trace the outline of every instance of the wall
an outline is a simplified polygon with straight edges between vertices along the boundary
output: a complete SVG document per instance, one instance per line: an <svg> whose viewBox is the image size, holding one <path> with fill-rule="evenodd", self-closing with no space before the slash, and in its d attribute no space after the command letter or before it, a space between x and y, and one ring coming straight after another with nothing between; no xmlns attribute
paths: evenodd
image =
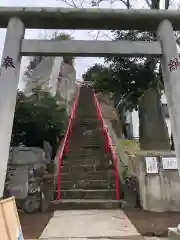
<svg viewBox="0 0 180 240"><path fill-rule="evenodd" d="M132 113L133 130L133 137L135 138L139 138L139 120L138 111L135 111L135 109ZM169 136L171 135L171 126L169 118L166 118L165 121L167 125ZM164 103L166 104L167 102L166 97L163 93L161 100L161 101L164 105Z"/></svg>
<svg viewBox="0 0 180 240"><path fill-rule="evenodd" d="M45 90L48 91L49 91L49 78L51 74L54 60L54 58L50 57L46 57L48 58L43 59L37 66L35 70L32 72L31 77L27 80L26 85L24 91L26 95L30 95L32 93L32 89L35 88L40 87Z"/></svg>
<svg viewBox="0 0 180 240"><path fill-rule="evenodd" d="M108 120L110 122L113 129L118 137L121 137L122 135L122 130L121 121L118 115L117 114L116 110L113 105L113 101L111 100L110 99L110 94L98 94L97 97L98 97L100 106L104 119Z"/></svg>
<svg viewBox="0 0 180 240"><path fill-rule="evenodd" d="M58 78L57 85L57 95L58 95L65 101L67 108L68 113L70 113L72 103L74 99L77 87L76 82L75 84L76 78L76 72L74 68L70 65L62 62L60 69L60 74Z"/></svg>
<svg viewBox="0 0 180 240"><path fill-rule="evenodd" d="M57 91L57 80L59 76L60 68L61 65L63 61L63 58L61 57L55 57L53 63L52 70L51 72L49 85L50 85L52 95L55 96Z"/></svg>
<svg viewBox="0 0 180 240"><path fill-rule="evenodd" d="M116 149L116 153L118 158L118 169L120 177L122 178L123 167L128 165L128 168L132 175L136 175L138 179L139 185L140 199L141 205L144 210L155 212L180 211L180 178L177 169L169 170L164 170L162 166L162 159L159 157L158 160L158 167L159 171L157 174L147 173L146 172L145 156L151 156L171 157L175 158L175 153L169 152L163 152L159 153L155 152L137 152L136 155L132 154L129 157L126 153L123 147L120 143L120 138L118 138L112 127L112 125L109 119L105 119L106 126L108 127L108 132Z"/></svg>
<svg viewBox="0 0 180 240"><path fill-rule="evenodd" d="M26 83L25 92L26 96L32 94L32 89L35 88L40 87L45 91L51 92L53 96L57 95L61 100L61 101L65 103L67 108L67 112L69 113L70 109L70 107L74 98L76 90L76 83L75 85L76 77L76 72L74 68L70 65L63 62L63 58L61 57L47 57L41 61L37 66L35 70L33 71L31 76Z"/></svg>
<svg viewBox="0 0 180 240"><path fill-rule="evenodd" d="M137 175L139 180L140 194L141 204L144 210L152 211L156 212L175 211L180 211L180 180L177 168L172 170L167 168L167 170L163 168L162 157L173 157L175 160L175 154L171 152L159 152L161 153L153 152L150 153L146 152L139 152L136 156L136 163ZM158 173L147 173L145 160L145 156L158 156L157 160L158 166Z"/></svg>
<svg viewBox="0 0 180 240"><path fill-rule="evenodd" d="M171 152L152 152L154 151L147 152L138 150L132 153L127 153L124 148L120 143L121 138L117 136L117 134L112 126L112 120L117 120L118 118L115 110L110 102L100 100L100 106L108 131L110 137L111 137L113 144L116 148L116 153L118 157L118 169L120 177L124 166L128 166L129 171L131 175L136 175L138 179L139 185L140 197L141 205L144 210L156 212L176 211L180 211L180 178L178 174L177 165L175 168L177 169L167 170L163 169L162 158L160 157L173 157L175 160L175 153ZM146 170L145 156L162 156L157 158L158 168L158 173L147 173Z"/></svg>

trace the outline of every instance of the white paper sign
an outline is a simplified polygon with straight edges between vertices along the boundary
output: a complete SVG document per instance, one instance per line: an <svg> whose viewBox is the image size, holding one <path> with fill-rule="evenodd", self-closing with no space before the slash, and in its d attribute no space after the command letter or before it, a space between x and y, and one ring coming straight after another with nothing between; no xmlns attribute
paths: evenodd
<svg viewBox="0 0 180 240"><path fill-rule="evenodd" d="M175 157L162 157L162 161L163 169L170 169L170 170L174 169L178 169L177 158Z"/></svg>
<svg viewBox="0 0 180 240"><path fill-rule="evenodd" d="M145 157L146 165L146 172L149 173L158 173L158 168L157 157Z"/></svg>

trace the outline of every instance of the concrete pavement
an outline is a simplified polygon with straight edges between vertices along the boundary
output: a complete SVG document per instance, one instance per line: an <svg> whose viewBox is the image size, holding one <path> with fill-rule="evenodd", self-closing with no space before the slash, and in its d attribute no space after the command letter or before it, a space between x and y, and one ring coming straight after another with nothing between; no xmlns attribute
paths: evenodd
<svg viewBox="0 0 180 240"><path fill-rule="evenodd" d="M112 239L119 240L168 240L168 238L148 237L142 237L138 232L124 213L123 211L119 210L70 210L66 211L55 211L54 215L44 230L40 238L40 240L73 240L108 240ZM36 239L25 239L28 240L38 240Z"/></svg>
<svg viewBox="0 0 180 240"><path fill-rule="evenodd" d="M97 239L111 239L109 238L118 239L143 239L136 229L131 223L123 211L119 210L69 210L67 211L55 211L54 215L47 226L44 230L40 238L42 240L52 240L57 239L55 240L71 239L75 238L76 240L81 239L90 239L88 238Z"/></svg>

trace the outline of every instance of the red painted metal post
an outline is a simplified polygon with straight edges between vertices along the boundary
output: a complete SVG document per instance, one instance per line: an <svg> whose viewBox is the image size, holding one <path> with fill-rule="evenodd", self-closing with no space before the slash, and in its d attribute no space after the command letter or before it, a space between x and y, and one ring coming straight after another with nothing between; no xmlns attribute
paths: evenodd
<svg viewBox="0 0 180 240"><path fill-rule="evenodd" d="M114 163L116 167L115 168L115 179L116 193L116 200L119 200L120 198L120 193L119 184L119 180L118 165L118 160L116 154L114 157Z"/></svg>
<svg viewBox="0 0 180 240"><path fill-rule="evenodd" d="M62 160L62 155L59 159L58 170L57 185L57 200L60 200L61 196L60 195L60 189L61 181L60 176L61 172Z"/></svg>
<svg viewBox="0 0 180 240"><path fill-rule="evenodd" d="M68 136L65 144L65 156L69 155L68 154L69 148L69 143Z"/></svg>
<svg viewBox="0 0 180 240"><path fill-rule="evenodd" d="M94 94L94 100L95 106L97 110L97 114L98 118L100 121L102 129L102 132L105 137L105 148L106 152L108 152L110 148L114 163L115 177L116 193L116 200L118 201L120 198L119 180L118 165L118 160L115 152L112 145L112 141L108 134L108 132L105 126L105 125L102 114L100 110L100 107L97 99L95 93Z"/></svg>
<svg viewBox="0 0 180 240"><path fill-rule="evenodd" d="M120 198L120 192L119 183L119 179L118 164L118 159L115 151L115 147L113 147L112 142L112 140L108 134L107 137L108 135L110 149L112 154L114 163L115 177L116 194L116 200L119 200Z"/></svg>
<svg viewBox="0 0 180 240"><path fill-rule="evenodd" d="M70 117L66 131L61 150L59 156L58 168L57 183L57 199L60 200L61 198L60 190L61 186L61 171L62 163L63 153L65 150L66 154L68 151L68 137L69 139L70 132L70 130L72 134L72 124L75 117L75 112L78 104L78 100L80 89L78 89L76 94L76 98L73 106L72 109Z"/></svg>
<svg viewBox="0 0 180 240"><path fill-rule="evenodd" d="M105 150L107 154L109 151L109 143L107 133L105 135Z"/></svg>
<svg viewBox="0 0 180 240"><path fill-rule="evenodd" d="M72 136L72 123L69 130L69 136ZM73 118L72 118L73 120L75 119Z"/></svg>

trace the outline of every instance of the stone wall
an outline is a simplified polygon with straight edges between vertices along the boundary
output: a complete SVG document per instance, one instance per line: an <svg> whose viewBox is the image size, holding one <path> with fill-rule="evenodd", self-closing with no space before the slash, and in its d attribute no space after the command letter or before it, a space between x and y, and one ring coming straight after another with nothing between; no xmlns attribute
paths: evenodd
<svg viewBox="0 0 180 240"><path fill-rule="evenodd" d="M101 111L103 115L104 119L106 119L111 125L118 138L122 137L122 130L121 121L118 115L117 114L116 110L113 105L113 101L109 99L111 98L110 94L98 94L99 106L100 104Z"/></svg>
<svg viewBox="0 0 180 240"><path fill-rule="evenodd" d="M63 99L66 104L68 113L70 114L71 108L71 106L73 102L77 88L77 86L75 82L76 80L76 72L74 68L70 65L62 62L60 69L60 72L57 83L57 88L56 93Z"/></svg>
<svg viewBox="0 0 180 240"><path fill-rule="evenodd" d="M118 157L118 167L120 178L124 166L128 166L128 171L129 175L134 175L137 177L139 184L139 189L140 199L141 205L144 210L156 212L176 211L180 211L180 179L177 168L177 164L174 152L169 152L161 151L163 152L151 151L142 151L138 149L131 151L123 146L123 142L121 136L120 138L112 125L112 120L118 121L118 117L115 110L110 102L105 101L99 97L100 102L100 106L108 131L113 143L116 148L116 153ZM153 157L157 157L157 173L147 173L145 156ZM172 163L169 167L174 169L165 169L162 161L162 157L168 157L172 158Z"/></svg>
<svg viewBox="0 0 180 240"><path fill-rule="evenodd" d="M71 105L74 99L76 91L76 72L73 66L63 62L63 58L61 57L46 57L38 64L36 68L32 73L29 79L27 80L25 90L25 94L28 95L32 94L33 87L34 88L40 87L45 91L51 92L53 96L57 95L57 96L60 100L66 104L67 111L69 114L71 107Z"/></svg>
<svg viewBox="0 0 180 240"><path fill-rule="evenodd" d="M141 151L136 154L136 164L137 174L139 182L141 205L143 208L145 210L157 212L174 211L180 211L180 179L177 168L177 164L176 160L175 153L169 152L141 152ZM152 172L148 172L145 157L147 156L153 156L157 158L157 166L156 171ZM164 166L162 158L171 158L171 161L167 170L165 166Z"/></svg>
<svg viewBox="0 0 180 240"><path fill-rule="evenodd" d="M43 59L37 66L35 70L33 70L31 75L26 81L26 85L24 91L26 95L28 95L32 94L32 90L35 88L40 87L44 90L47 91L51 90L49 88L49 83L50 77L52 70L54 59L55 58L50 57L46 57L48 58Z"/></svg>

